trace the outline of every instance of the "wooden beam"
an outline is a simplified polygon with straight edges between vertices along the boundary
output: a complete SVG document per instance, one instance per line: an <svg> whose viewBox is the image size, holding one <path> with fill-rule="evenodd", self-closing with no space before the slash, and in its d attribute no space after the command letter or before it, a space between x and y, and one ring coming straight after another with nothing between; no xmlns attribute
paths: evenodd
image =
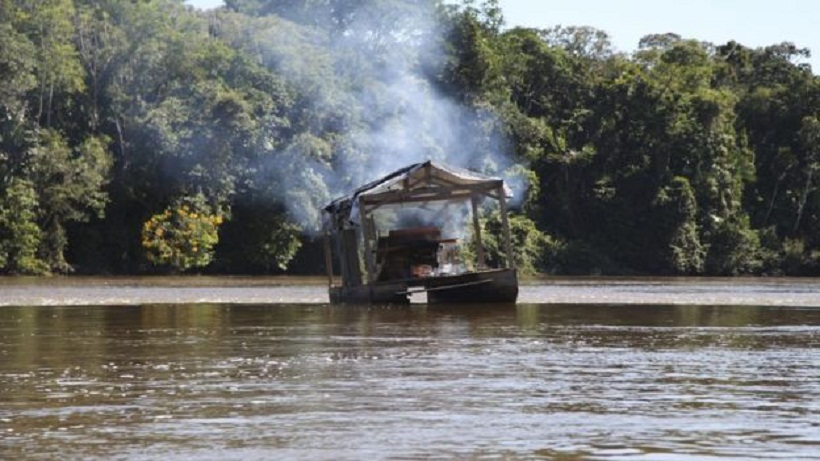
<svg viewBox="0 0 820 461"><path fill-rule="evenodd" d="M332 260L331 243L331 239L330 232L326 231L323 238L325 258L326 270L328 278L328 283L331 288L333 285L333 271Z"/></svg>
<svg viewBox="0 0 820 461"><path fill-rule="evenodd" d="M441 291L460 288L471 286L480 285L493 282L493 279L485 279L481 280L451 285L446 285L428 288L424 287L420 289L408 289L405 291L401 291L395 293L401 295L415 294L419 293Z"/></svg>
<svg viewBox="0 0 820 461"><path fill-rule="evenodd" d="M371 284L375 282L375 263L374 259L375 253L372 246L374 242L372 217L366 210L363 198L361 196L359 200L360 218L360 223L363 234L363 246L367 276L367 283Z"/></svg>
<svg viewBox="0 0 820 461"><path fill-rule="evenodd" d="M358 237L355 229L345 229L336 235L339 250L343 287L359 286L362 284L362 278L358 246Z"/></svg>
<svg viewBox="0 0 820 461"><path fill-rule="evenodd" d="M492 190L485 187L462 186L457 189L451 188L431 188L417 189L409 192L403 191L389 191L377 195L365 196L360 197L360 202L369 205L379 205L423 202L430 201L451 201L466 200L476 194L481 194L490 196Z"/></svg>
<svg viewBox="0 0 820 461"><path fill-rule="evenodd" d="M510 227L508 217L508 213L506 201L506 196L502 186L498 192L498 197L499 203L504 236L505 251L507 256L507 268L514 269L516 267L514 254L512 249Z"/></svg>
<svg viewBox="0 0 820 461"><path fill-rule="evenodd" d="M474 195L471 198L472 213L473 217L474 237L476 246L477 258L477 269L480 270L486 268L486 261L485 252L483 244L479 216L478 197Z"/></svg>

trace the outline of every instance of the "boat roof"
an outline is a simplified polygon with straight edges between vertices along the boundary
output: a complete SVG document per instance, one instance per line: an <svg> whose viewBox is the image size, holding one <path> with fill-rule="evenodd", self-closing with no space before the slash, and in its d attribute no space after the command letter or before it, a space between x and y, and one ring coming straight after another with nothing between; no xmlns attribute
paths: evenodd
<svg viewBox="0 0 820 461"><path fill-rule="evenodd" d="M338 198L325 207L324 211L335 216L344 215L352 223L358 222L359 204L377 206L394 204L419 203L438 201L456 201L465 200L476 195L492 196L502 189L505 196L511 196L511 192L504 184L502 179L427 160L429 161L413 164L395 171L379 179L360 187L348 195Z"/></svg>

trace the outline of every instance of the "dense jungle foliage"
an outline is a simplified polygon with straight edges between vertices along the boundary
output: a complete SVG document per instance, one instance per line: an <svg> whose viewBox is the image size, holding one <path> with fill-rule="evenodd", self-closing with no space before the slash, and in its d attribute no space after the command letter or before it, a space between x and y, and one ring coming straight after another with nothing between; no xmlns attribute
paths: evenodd
<svg viewBox="0 0 820 461"><path fill-rule="evenodd" d="M225 8L201 12L177 0L0 0L0 272L9 274L182 272L241 273L321 273L323 261L316 237L320 208L332 198L395 168L429 158L518 180L512 221L520 265L531 270L567 274L730 275L751 274L819 275L820 263L820 82L805 61L809 51L785 42L754 50L738 43L712 44L668 34L646 36L632 55L614 52L604 32L586 27L557 27L545 30L506 27L496 1L451 3L438 0L227 0ZM498 228L498 215L484 222L489 229Z"/></svg>

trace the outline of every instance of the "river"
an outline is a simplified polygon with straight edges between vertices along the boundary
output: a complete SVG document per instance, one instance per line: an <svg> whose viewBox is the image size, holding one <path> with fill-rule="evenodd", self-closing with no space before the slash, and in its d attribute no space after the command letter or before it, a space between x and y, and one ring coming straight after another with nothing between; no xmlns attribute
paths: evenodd
<svg viewBox="0 0 820 461"><path fill-rule="evenodd" d="M409 306L330 306L318 279L191 278L114 279L62 279L2 279L0 289L0 459L220 459L555 459L559 460L820 459L820 280L812 279L552 279L525 283L518 305L434 307L418 302Z"/></svg>

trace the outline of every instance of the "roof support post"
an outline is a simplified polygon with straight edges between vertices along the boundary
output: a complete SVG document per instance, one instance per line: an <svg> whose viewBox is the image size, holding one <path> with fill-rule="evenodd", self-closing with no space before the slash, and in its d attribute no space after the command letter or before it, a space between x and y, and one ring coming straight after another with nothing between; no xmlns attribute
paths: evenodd
<svg viewBox="0 0 820 461"><path fill-rule="evenodd" d="M342 281L344 287L359 286L362 284L361 265L359 254L358 237L355 229L343 229L338 233L337 243L338 253L340 256L340 264L342 272Z"/></svg>
<svg viewBox="0 0 820 461"><path fill-rule="evenodd" d="M328 278L328 284L331 288L333 285L333 272L331 244L331 237L330 232L326 230L323 237L324 252L326 269L327 274Z"/></svg>
<svg viewBox="0 0 820 461"><path fill-rule="evenodd" d="M474 237L476 246L477 258L477 269L480 270L486 268L486 263L485 250L483 245L480 222L479 217L478 196L474 195L471 198L472 215L473 217Z"/></svg>
<svg viewBox="0 0 820 461"><path fill-rule="evenodd" d="M367 273L367 283L371 284L375 282L375 264L374 257L375 255L373 245L375 239L372 218L369 214L363 199L359 198L359 204L360 220L363 236L363 248L365 261L365 265Z"/></svg>
<svg viewBox="0 0 820 461"><path fill-rule="evenodd" d="M507 262L506 267L512 269L516 267L514 254L512 249L511 236L505 192L503 186L500 186L498 190L498 197L502 223L505 248Z"/></svg>

